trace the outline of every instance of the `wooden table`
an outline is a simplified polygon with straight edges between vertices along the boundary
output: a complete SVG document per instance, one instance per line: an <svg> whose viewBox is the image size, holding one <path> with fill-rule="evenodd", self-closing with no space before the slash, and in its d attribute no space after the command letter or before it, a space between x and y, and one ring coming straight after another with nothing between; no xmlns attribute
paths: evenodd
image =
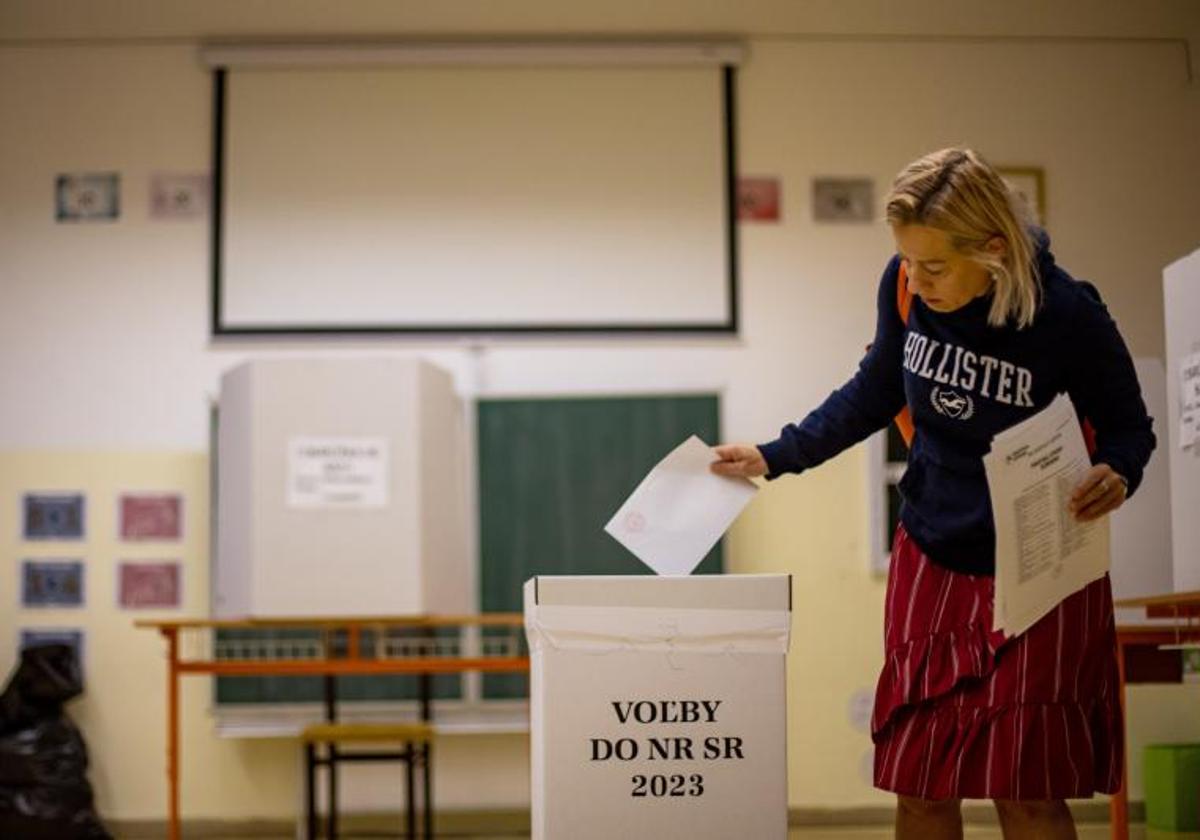
<svg viewBox="0 0 1200 840"><path fill-rule="evenodd" d="M167 641L167 756L169 840L180 840L180 725L179 680L183 675L196 674L219 676L324 676L328 678L344 675L414 675L425 678L420 681L420 707L422 720L430 719L430 676L465 672L520 673L529 671L529 661L527 656L454 656L432 655L370 657L361 655L360 642L365 633L399 628L432 632L442 628L487 627L520 628L524 618L518 613L452 617L423 616L364 618L298 618L223 620L192 619L164 621L144 620L135 622L136 627L157 630ZM345 634L344 655L307 658L235 659L214 657L212 637L220 630L282 630L315 630L327 639ZM204 655L187 656L180 636L198 636ZM333 716L333 706L327 694L326 718Z"/></svg>
<svg viewBox="0 0 1200 840"><path fill-rule="evenodd" d="M1131 675L1131 654L1137 649L1158 651L1163 645L1176 645L1200 642L1200 591L1194 591L1149 597L1124 599L1115 602L1115 607L1144 609L1148 619L1166 619L1165 623L1154 625L1126 625L1117 627L1117 637L1119 676L1119 696L1123 723L1125 715L1125 687L1127 682L1142 682L1161 681L1153 675ZM1128 752L1126 748L1121 788L1110 800L1111 837L1115 840L1128 840Z"/></svg>

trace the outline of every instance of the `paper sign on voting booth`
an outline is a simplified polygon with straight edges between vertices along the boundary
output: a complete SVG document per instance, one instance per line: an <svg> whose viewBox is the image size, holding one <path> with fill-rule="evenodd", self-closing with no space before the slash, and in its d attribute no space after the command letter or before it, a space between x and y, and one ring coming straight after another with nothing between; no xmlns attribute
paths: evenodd
<svg viewBox="0 0 1200 840"><path fill-rule="evenodd" d="M790 627L790 578L785 575L535 577L524 585L525 620L531 655L533 840L600 840L650 838L655 840L745 837L766 840L787 838L785 657Z"/></svg>

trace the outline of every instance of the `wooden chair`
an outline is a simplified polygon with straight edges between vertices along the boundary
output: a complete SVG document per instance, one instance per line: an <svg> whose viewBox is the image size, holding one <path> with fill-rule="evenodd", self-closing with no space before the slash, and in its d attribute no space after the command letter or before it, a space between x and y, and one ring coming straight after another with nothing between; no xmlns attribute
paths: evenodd
<svg viewBox="0 0 1200 840"><path fill-rule="evenodd" d="M431 746L434 730L426 723L392 724L351 723L332 722L310 725L304 729L301 736L305 751L306 838L314 840L318 837L316 798L316 771L318 766L328 767L329 790L326 829L327 840L337 840L337 765L341 763L363 762L400 761L405 763L405 812L406 837L413 840L417 837L416 802L416 770L421 769L423 802L423 838L432 838L431 787ZM399 751L343 751L337 746L344 743L360 744L401 743L404 748Z"/></svg>

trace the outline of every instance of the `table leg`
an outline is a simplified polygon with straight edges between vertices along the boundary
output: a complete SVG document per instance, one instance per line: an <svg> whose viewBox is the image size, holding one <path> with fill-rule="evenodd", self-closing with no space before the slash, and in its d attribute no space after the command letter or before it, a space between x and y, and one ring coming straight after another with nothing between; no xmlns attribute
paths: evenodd
<svg viewBox="0 0 1200 840"><path fill-rule="evenodd" d="M316 796L316 774L317 758L316 743L308 742L305 746L305 788L306 811L305 818L306 832L304 840L318 840Z"/></svg>
<svg viewBox="0 0 1200 840"><path fill-rule="evenodd" d="M423 829L425 840L430 840L434 837L433 828L432 786L431 771L431 743L427 742L424 749L422 796L423 802ZM426 723L430 722L432 714L431 706L432 698L432 675L428 673L423 673L419 676L420 708L422 721Z"/></svg>
<svg viewBox="0 0 1200 840"><path fill-rule="evenodd" d="M328 794L327 833L328 840L337 840L337 749L336 742L327 743L326 752L328 759ZM337 677L332 674L325 674L323 683L325 714L326 722L335 722L337 718L336 695Z"/></svg>
<svg viewBox="0 0 1200 840"><path fill-rule="evenodd" d="M422 771L423 775L423 793L424 839L433 840L434 836L433 822L431 766L432 762L432 742L426 742L423 749Z"/></svg>
<svg viewBox="0 0 1200 840"><path fill-rule="evenodd" d="M337 840L338 833L337 770L337 750L334 743L330 742L327 746L327 753L329 761L328 768L328 787L329 795L328 799L327 830L327 840Z"/></svg>
<svg viewBox="0 0 1200 840"><path fill-rule="evenodd" d="M405 762L405 835L406 840L416 840L416 814L415 773L414 763L417 759L419 747L414 742L409 742L404 746L408 756Z"/></svg>
<svg viewBox="0 0 1200 840"><path fill-rule="evenodd" d="M167 731L168 822L168 840L181 840L179 767L180 763L179 712L178 629L174 628L162 628L168 642Z"/></svg>

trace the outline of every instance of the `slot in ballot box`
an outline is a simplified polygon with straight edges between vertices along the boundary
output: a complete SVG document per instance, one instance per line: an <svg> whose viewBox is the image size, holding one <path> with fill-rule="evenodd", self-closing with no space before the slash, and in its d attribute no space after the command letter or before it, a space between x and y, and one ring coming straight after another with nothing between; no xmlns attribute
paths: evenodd
<svg viewBox="0 0 1200 840"><path fill-rule="evenodd" d="M532 840L683 839L746 837L764 840L787 838L785 657L790 629L790 577L785 575L534 577L524 587L525 620L531 659Z"/></svg>

